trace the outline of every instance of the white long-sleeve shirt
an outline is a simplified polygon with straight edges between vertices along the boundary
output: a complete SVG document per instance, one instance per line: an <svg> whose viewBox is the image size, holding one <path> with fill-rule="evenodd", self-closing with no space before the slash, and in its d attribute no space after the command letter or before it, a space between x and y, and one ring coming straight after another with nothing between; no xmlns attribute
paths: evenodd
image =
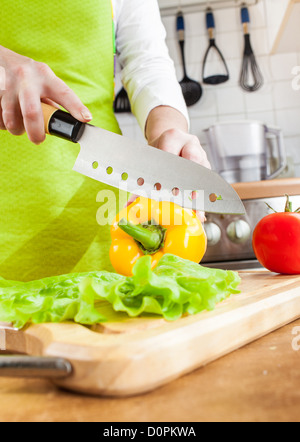
<svg viewBox="0 0 300 442"><path fill-rule="evenodd" d="M164 105L172 107L181 112L189 122L188 111L183 97L181 88L177 80L174 64L170 56L165 40L166 32L161 19L157 0L112 0L112 4L115 24L116 38L116 47L119 61L122 67L121 76L123 84L128 93L131 103L132 111L144 133L145 126L148 116L151 110L158 106Z"/></svg>

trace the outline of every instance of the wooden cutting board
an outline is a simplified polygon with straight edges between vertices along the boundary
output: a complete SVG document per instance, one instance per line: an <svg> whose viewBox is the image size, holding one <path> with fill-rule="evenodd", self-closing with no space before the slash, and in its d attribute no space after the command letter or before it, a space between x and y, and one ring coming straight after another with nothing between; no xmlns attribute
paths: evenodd
<svg viewBox="0 0 300 442"><path fill-rule="evenodd" d="M87 327L71 323L32 325L21 332L5 326L0 326L0 350L31 355L62 357L70 361L73 368L72 374L62 379L52 380L58 385L74 391L96 395L125 396L148 392L247 344L256 339L300 317L300 276L280 276L264 271L240 272L242 278L241 293L219 304L215 311L186 317L171 323L154 316L131 319L120 313L120 322L110 322L92 327Z"/></svg>

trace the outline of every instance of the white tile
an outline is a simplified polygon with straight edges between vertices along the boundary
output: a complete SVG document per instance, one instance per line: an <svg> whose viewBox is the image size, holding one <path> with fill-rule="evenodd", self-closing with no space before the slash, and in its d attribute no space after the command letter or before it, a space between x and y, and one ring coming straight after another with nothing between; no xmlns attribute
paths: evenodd
<svg viewBox="0 0 300 442"><path fill-rule="evenodd" d="M191 120L191 127L190 132L195 135L199 137L201 139L203 139L203 134L202 132L209 127L217 122L217 118L216 116L212 116L210 117L192 117Z"/></svg>
<svg viewBox="0 0 300 442"><path fill-rule="evenodd" d="M224 115L219 115L218 118L218 122L229 122L227 121L233 122L237 121L246 120L247 118L246 113L244 112L241 112L237 113L230 114Z"/></svg>
<svg viewBox="0 0 300 442"><path fill-rule="evenodd" d="M185 28L187 37L194 36L206 36L207 34L206 24L205 19L205 14L202 12L198 12L196 13L190 14L186 14L185 17Z"/></svg>
<svg viewBox="0 0 300 442"><path fill-rule="evenodd" d="M279 82L274 82L274 101L276 109L284 109L288 108L297 107L300 109L300 90L297 91L293 89L291 81L283 81Z"/></svg>
<svg viewBox="0 0 300 442"><path fill-rule="evenodd" d="M270 63L270 57L268 56L258 56L260 55L256 56L256 61L257 65L261 72L263 77L263 80L264 84L268 84L273 81L273 77L271 72Z"/></svg>
<svg viewBox="0 0 300 442"><path fill-rule="evenodd" d="M208 38L205 36L196 36L186 41L185 50L186 48L186 59L187 63L202 63L204 58L205 53L208 47Z"/></svg>
<svg viewBox="0 0 300 442"><path fill-rule="evenodd" d="M300 164L300 136L296 137L285 137L284 141L287 153L287 154L293 158L295 164Z"/></svg>
<svg viewBox="0 0 300 442"><path fill-rule="evenodd" d="M217 109L216 90L212 87L208 87L202 84L203 92L202 96L199 102L189 108L189 114L191 118L198 117L206 117L211 116L217 118Z"/></svg>
<svg viewBox="0 0 300 442"><path fill-rule="evenodd" d="M209 161L212 162L212 158L209 150L209 146L207 144L207 139L204 130L208 128L212 125L216 123L217 119L213 116L209 118L191 118L191 128L190 132L198 137L200 141L201 145L206 152L208 156Z"/></svg>
<svg viewBox="0 0 300 442"><path fill-rule="evenodd" d="M241 58L243 53L244 47L244 39L242 31L240 32L227 32L217 36L216 42L223 55L226 60Z"/></svg>
<svg viewBox="0 0 300 442"><path fill-rule="evenodd" d="M289 54L281 54L273 55L269 57L272 77L275 80L291 80L293 76L292 71L293 68L298 65L298 58L296 53L291 53Z"/></svg>
<svg viewBox="0 0 300 442"><path fill-rule="evenodd" d="M251 27L253 29L265 27L267 26L264 3L265 2L261 1L259 3L253 6L249 7L249 11Z"/></svg>
<svg viewBox="0 0 300 442"><path fill-rule="evenodd" d="M242 63L240 58L235 58L237 59L232 59L226 60L230 76L230 79L228 85L233 86L235 86L239 84L241 69Z"/></svg>
<svg viewBox="0 0 300 442"><path fill-rule="evenodd" d="M299 91L300 89L300 62L299 65L295 66L292 71L292 87L294 91Z"/></svg>
<svg viewBox="0 0 300 442"><path fill-rule="evenodd" d="M295 167L295 177L300 177L300 164L296 164Z"/></svg>
<svg viewBox="0 0 300 442"><path fill-rule="evenodd" d="M245 92L245 100L247 113L273 110L273 86L270 84L265 84L262 88L255 92L249 93Z"/></svg>
<svg viewBox="0 0 300 442"><path fill-rule="evenodd" d="M223 9L215 10L214 13L216 32L216 36L222 33L227 32L232 32L230 31L238 32L241 30L240 15L238 8L225 8Z"/></svg>
<svg viewBox="0 0 300 442"><path fill-rule="evenodd" d="M299 136L300 134L300 109L296 109L284 110L276 110L275 115L276 113L276 124L281 128L282 128L284 136L286 137L295 136Z"/></svg>
<svg viewBox="0 0 300 442"><path fill-rule="evenodd" d="M250 113L252 112L247 113L247 119L250 120L255 121L259 121L266 125L275 126L277 122L275 116L275 112L273 111L267 111L265 112L256 112Z"/></svg>
<svg viewBox="0 0 300 442"><path fill-rule="evenodd" d="M219 88L217 91L217 95L218 115L224 115L241 113L245 113L245 106L244 93L241 88L237 87L231 87L229 88L222 88L224 89Z"/></svg>
<svg viewBox="0 0 300 442"><path fill-rule="evenodd" d="M256 56L263 55L269 55L270 50L267 29L263 29L259 28L260 29L254 29L250 30L250 38L251 44L253 51Z"/></svg>
<svg viewBox="0 0 300 442"><path fill-rule="evenodd" d="M197 36L192 38L186 39L184 50L185 52L185 56L186 64L195 63L202 63L204 58L205 53L208 47L208 39L204 36ZM182 65L182 60L180 47L178 41L175 39L167 39L166 41L170 56L176 65L178 64Z"/></svg>

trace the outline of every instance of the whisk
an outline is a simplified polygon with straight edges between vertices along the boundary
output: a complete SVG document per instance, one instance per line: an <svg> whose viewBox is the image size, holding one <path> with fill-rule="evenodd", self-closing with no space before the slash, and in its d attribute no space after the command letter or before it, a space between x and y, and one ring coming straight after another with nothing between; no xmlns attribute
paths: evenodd
<svg viewBox="0 0 300 442"><path fill-rule="evenodd" d="M242 88L246 91L250 92L254 92L261 88L264 82L262 74L258 65L251 45L249 29L250 18L248 8L244 6L241 10L241 17L243 26L245 43L244 53L242 66L240 80L240 84Z"/></svg>

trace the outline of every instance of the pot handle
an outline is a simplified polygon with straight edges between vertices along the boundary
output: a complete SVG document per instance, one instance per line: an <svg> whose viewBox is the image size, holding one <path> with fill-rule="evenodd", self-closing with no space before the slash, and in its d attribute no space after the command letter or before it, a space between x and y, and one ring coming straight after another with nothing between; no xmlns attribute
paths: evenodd
<svg viewBox="0 0 300 442"><path fill-rule="evenodd" d="M276 137L277 141L277 145L279 162L279 166L277 170L272 173L267 173L267 177L266 178L267 180L271 180L277 178L283 171L286 167L287 165L286 152L284 144L283 134L281 130L277 128L273 127L266 127L266 133L274 134Z"/></svg>
<svg viewBox="0 0 300 442"><path fill-rule="evenodd" d="M72 366L70 362L62 358L48 357L39 357L20 355L5 355L0 357L0 377L15 377L38 378L61 378L69 376L72 372Z"/></svg>

